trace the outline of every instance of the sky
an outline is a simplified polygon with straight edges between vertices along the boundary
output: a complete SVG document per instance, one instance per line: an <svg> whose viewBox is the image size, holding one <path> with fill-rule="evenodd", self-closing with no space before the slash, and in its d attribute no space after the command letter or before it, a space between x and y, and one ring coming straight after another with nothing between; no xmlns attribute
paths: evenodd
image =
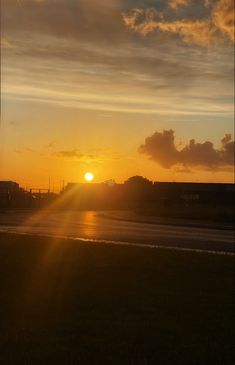
<svg viewBox="0 0 235 365"><path fill-rule="evenodd" d="M1 0L1 115L0 138L0 179L18 181L23 187L48 187L49 182L58 191L64 182L82 182L85 171L94 172L96 183L111 179L121 182L134 175L142 175L154 181L234 182L234 77L233 73L234 61L234 0L18 0Z"/></svg>

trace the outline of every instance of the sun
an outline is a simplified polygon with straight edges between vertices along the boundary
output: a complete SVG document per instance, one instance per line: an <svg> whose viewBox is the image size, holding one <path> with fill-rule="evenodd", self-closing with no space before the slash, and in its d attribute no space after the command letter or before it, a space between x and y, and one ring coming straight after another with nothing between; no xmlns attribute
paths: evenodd
<svg viewBox="0 0 235 365"><path fill-rule="evenodd" d="M94 174L92 172L89 172L85 173L84 177L87 182L91 182L94 178Z"/></svg>

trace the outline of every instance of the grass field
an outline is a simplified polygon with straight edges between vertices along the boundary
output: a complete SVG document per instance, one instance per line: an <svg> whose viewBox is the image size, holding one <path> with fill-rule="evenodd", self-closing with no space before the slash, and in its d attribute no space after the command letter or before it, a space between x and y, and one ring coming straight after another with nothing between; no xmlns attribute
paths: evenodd
<svg viewBox="0 0 235 365"><path fill-rule="evenodd" d="M233 350L234 340L234 283L233 279L234 257L203 254L185 253L156 249L86 244L73 241L0 234L0 364L30 364L34 365L59 364L99 364L138 365L142 364L175 365L193 364L202 365L213 364L230 365L234 364Z"/></svg>

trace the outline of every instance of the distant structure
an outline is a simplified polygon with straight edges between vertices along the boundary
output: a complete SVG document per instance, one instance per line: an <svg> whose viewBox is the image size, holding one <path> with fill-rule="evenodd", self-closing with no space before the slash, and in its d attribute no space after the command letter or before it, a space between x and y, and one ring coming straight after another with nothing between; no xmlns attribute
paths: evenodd
<svg viewBox="0 0 235 365"><path fill-rule="evenodd" d="M129 178L124 184L115 184L103 183L99 184L91 183L68 183L62 193L64 197L64 204L75 209L153 209L160 206L169 206L174 205L181 206L201 204L226 205L231 205L235 196L235 184L194 183L158 182L153 183L146 179L141 179L138 177Z"/></svg>
<svg viewBox="0 0 235 365"><path fill-rule="evenodd" d="M73 209L90 210L122 209L124 207L123 200L123 184L116 184L114 180L109 180L103 183L68 183L62 192L62 204L64 208L69 207Z"/></svg>
<svg viewBox="0 0 235 365"><path fill-rule="evenodd" d="M25 209L38 208L43 206L47 204L53 200L57 195L52 193L48 190L42 189L31 189L27 191L20 187L18 183L11 181L0 181L0 208L5 209Z"/></svg>
<svg viewBox="0 0 235 365"><path fill-rule="evenodd" d="M20 187L18 183L11 181L0 181L0 207L3 208L15 208L18 206L25 207L25 202L27 199L26 192L21 188Z"/></svg>
<svg viewBox="0 0 235 365"><path fill-rule="evenodd" d="M167 201L178 202L193 202L208 203L210 202L215 204L218 203L231 203L231 199L233 199L235 192L235 184L223 183L201 183L163 182L155 182L154 187L157 196Z"/></svg>
<svg viewBox="0 0 235 365"><path fill-rule="evenodd" d="M227 221L232 221L235 217L233 202L235 197L235 184L207 183L187 183L165 182L153 182L140 176L134 176L122 184L116 184L114 180L109 180L103 183L69 183L64 187L59 195L52 193L47 189L30 189L28 192L21 188L18 183L10 181L0 181L0 209L33 209L42 208L50 205L54 209L77 210L132 210L142 214L185 218L210 219L215 219Z"/></svg>

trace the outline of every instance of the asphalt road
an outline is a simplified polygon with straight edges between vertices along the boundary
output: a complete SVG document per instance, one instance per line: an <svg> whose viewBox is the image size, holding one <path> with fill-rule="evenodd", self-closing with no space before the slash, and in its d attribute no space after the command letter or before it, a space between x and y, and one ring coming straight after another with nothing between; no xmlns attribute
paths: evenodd
<svg viewBox="0 0 235 365"><path fill-rule="evenodd" d="M213 228L193 226L189 225L187 221L180 220L179 225L167 223L168 224L158 223L134 222L121 219L120 214L118 219L114 219L108 212L60 212L62 211L53 212L41 211L30 215L25 212L14 212L0 213L0 231L15 232L23 234L33 234L47 236L68 237L68 238L98 242L122 244L148 245L151 247L163 247L173 249L203 251L221 254L226 253L231 255L234 251L234 230L230 229Z"/></svg>

